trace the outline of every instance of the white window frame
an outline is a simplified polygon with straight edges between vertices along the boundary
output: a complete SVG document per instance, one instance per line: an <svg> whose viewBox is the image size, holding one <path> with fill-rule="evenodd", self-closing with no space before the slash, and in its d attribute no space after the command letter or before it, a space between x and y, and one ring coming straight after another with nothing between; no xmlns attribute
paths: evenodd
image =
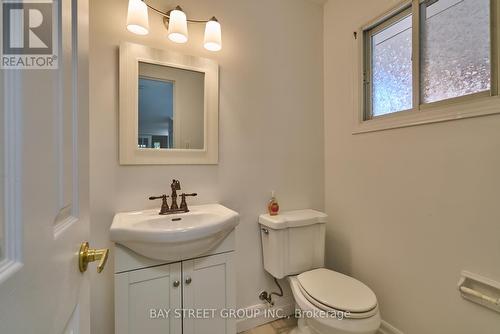
<svg viewBox="0 0 500 334"><path fill-rule="evenodd" d="M500 43L500 11L499 0L490 0L491 8L491 22L490 26L491 34L491 90L430 103L422 104L420 97L420 5L425 0L406 0L391 9L363 26L354 33L355 49L357 49L358 59L354 67L354 102L355 108L353 134L377 131L466 118L496 114L500 114L500 98L498 91L500 80L498 73L498 67L500 63L500 53L499 49ZM387 114L370 118L366 118L366 103L370 103L366 89L365 78L370 74L365 72L367 57L370 49L368 32L374 28L399 15L410 8L412 15L412 67L413 105L412 109Z"/></svg>

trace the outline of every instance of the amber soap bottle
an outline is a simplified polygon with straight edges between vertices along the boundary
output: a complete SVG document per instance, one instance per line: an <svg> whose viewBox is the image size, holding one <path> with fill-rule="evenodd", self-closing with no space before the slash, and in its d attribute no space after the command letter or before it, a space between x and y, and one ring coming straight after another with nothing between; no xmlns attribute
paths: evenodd
<svg viewBox="0 0 500 334"><path fill-rule="evenodd" d="M279 205L275 197L275 193L273 190L272 193L271 199L268 204L268 211L271 216L273 216L278 215L279 211Z"/></svg>

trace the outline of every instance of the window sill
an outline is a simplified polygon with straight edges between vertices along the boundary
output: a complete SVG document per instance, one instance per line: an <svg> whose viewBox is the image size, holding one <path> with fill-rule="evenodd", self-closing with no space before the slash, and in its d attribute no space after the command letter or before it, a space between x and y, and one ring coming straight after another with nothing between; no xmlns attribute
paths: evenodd
<svg viewBox="0 0 500 334"><path fill-rule="evenodd" d="M356 120L351 134L358 134L386 130L427 124L489 115L496 114L500 114L500 96L488 96L466 101L453 101L438 103L426 107L419 110L405 111L391 114L360 122Z"/></svg>

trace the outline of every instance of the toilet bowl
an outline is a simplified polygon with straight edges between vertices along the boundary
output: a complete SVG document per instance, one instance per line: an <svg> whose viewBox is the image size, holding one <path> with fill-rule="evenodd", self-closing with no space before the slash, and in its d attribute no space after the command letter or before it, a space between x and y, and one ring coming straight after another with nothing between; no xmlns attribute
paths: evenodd
<svg viewBox="0 0 500 334"><path fill-rule="evenodd" d="M376 296L370 288L361 282L349 276L324 268L324 246L326 214L313 210L298 210L283 213L277 216L263 215L259 217L263 250L264 268L273 276L279 279L287 277L295 301L296 309L295 315L298 319L298 326L292 330L291 334L375 334L380 326L381 320Z"/></svg>

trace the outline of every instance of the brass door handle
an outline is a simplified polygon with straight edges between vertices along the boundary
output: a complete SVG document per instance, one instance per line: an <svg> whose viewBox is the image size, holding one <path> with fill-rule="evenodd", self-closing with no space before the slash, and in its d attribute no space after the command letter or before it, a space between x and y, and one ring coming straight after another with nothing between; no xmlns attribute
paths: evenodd
<svg viewBox="0 0 500 334"><path fill-rule="evenodd" d="M100 273L102 272L106 264L108 257L109 253L109 249L89 249L89 242L82 242L79 253L79 269L82 273L86 271L88 266L88 263L96 261L99 261L97 268L97 272Z"/></svg>

